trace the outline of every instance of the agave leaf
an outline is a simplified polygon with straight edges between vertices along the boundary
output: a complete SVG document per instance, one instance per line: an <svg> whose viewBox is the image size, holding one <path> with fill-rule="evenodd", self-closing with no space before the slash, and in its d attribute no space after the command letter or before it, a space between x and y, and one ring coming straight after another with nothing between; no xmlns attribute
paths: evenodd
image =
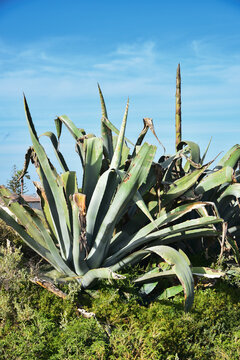
<svg viewBox="0 0 240 360"><path fill-rule="evenodd" d="M185 260L190 267L191 265L191 263L188 257L184 251L180 248L179 250L178 250L181 255L185 258Z"/></svg>
<svg viewBox="0 0 240 360"><path fill-rule="evenodd" d="M133 266L138 263L139 263L139 261L149 256L149 252L145 250L139 250L125 257L119 261L115 262L114 264L109 267L112 271L117 271L120 269L125 268L128 266Z"/></svg>
<svg viewBox="0 0 240 360"><path fill-rule="evenodd" d="M136 147L141 145L144 139L146 134L147 134L149 127L146 121L145 120L144 118L143 121L144 126L140 134L139 135L134 148L133 152L133 156L135 155L136 151Z"/></svg>
<svg viewBox="0 0 240 360"><path fill-rule="evenodd" d="M23 226L24 228L35 241L39 244L45 248L49 249L50 252L55 264L57 264L57 268L64 273L70 275L72 274L72 272L60 255L58 250L55 244L48 231L45 227L41 219L34 210L30 208L28 204L26 203L22 197L20 197L19 201L14 202L9 205L8 206L12 212L17 218ZM2 199L6 198L7 194L11 195L10 191L1 187L1 195Z"/></svg>
<svg viewBox="0 0 240 360"><path fill-rule="evenodd" d="M206 156L212 140L212 137L211 137L206 149L200 161L201 164L203 164Z"/></svg>
<svg viewBox="0 0 240 360"><path fill-rule="evenodd" d="M119 166L120 170L122 168L124 168L126 161L127 161L130 150L130 149L127 145L125 141L123 143L121 158L121 161ZM113 147L115 150L117 143L118 136L117 138L117 136L113 136Z"/></svg>
<svg viewBox="0 0 240 360"><path fill-rule="evenodd" d="M202 277L211 278L219 278L223 276L225 276L225 272L224 272L220 270L213 269L206 267L192 267L191 270L193 274L194 275Z"/></svg>
<svg viewBox="0 0 240 360"><path fill-rule="evenodd" d="M49 137L52 143L55 153L57 159L60 165L64 172L69 171L68 167L62 154L58 149L58 141L54 133L50 132L46 132L39 136L45 136Z"/></svg>
<svg viewBox="0 0 240 360"><path fill-rule="evenodd" d="M159 282L155 282L151 283L143 284L143 285L140 290L140 293L144 295L148 295L157 287L158 283Z"/></svg>
<svg viewBox="0 0 240 360"><path fill-rule="evenodd" d="M170 202L177 198L181 196L197 182L198 178L202 175L209 165L207 164L207 165L202 167L201 169L197 169L187 174L183 177L177 180L172 184L171 184L169 189L165 194L162 190L160 194L161 198L161 206L164 207Z"/></svg>
<svg viewBox="0 0 240 360"><path fill-rule="evenodd" d="M124 247L122 245L130 243L131 240L135 241L137 239L146 237L149 234L156 229L171 223L171 222L175 221L191 211L199 209L212 204L205 202L194 202L196 203L182 205L174 209L167 213L165 213L158 217L154 222L147 225L143 227L131 237L128 233L129 224L130 225L132 224L129 222L128 226L125 226L124 231L119 233L112 239L111 244L109 251L109 255L116 253Z"/></svg>
<svg viewBox="0 0 240 360"><path fill-rule="evenodd" d="M157 298L159 300L163 300L168 299L175 296L176 295L183 291L183 286L181 285L175 285L177 286L172 286L164 290Z"/></svg>
<svg viewBox="0 0 240 360"><path fill-rule="evenodd" d="M154 223L154 220L145 203L139 191L137 191L133 198L133 200L138 207L146 216L150 221Z"/></svg>
<svg viewBox="0 0 240 360"><path fill-rule="evenodd" d="M85 135L85 132L76 127L76 126L66 115L62 115L57 118L57 121L63 123L68 129L72 135L75 139L76 140L77 140Z"/></svg>
<svg viewBox="0 0 240 360"><path fill-rule="evenodd" d="M151 188L155 185L157 180L156 173L155 164L152 164L152 165L149 172L146 180L141 186L139 189L139 193L143 196L150 191Z"/></svg>
<svg viewBox="0 0 240 360"><path fill-rule="evenodd" d="M17 200L11 200L12 195L10 191L3 186L0 186L0 194L1 198L5 205L11 212L11 213L15 215L18 220L24 227L27 232L40 244L45 247L47 247L44 237L42 235L36 227L34 220L30 214L28 212L29 205L26 203L22 197L17 195Z"/></svg>
<svg viewBox="0 0 240 360"><path fill-rule="evenodd" d="M150 294L156 287L158 284L157 280L156 282L148 283L144 283L140 289L140 293L146 295ZM152 274L157 273L159 272L159 268L157 267L153 268L155 269L150 270L147 274Z"/></svg>
<svg viewBox="0 0 240 360"><path fill-rule="evenodd" d="M126 126L128 111L129 104L129 100L128 100L124 115L122 123L118 137L117 143L115 148L112 160L110 166L110 168L117 169L119 168L121 161L123 144L124 142L124 137Z"/></svg>
<svg viewBox="0 0 240 360"><path fill-rule="evenodd" d="M187 220L181 223L174 225L172 225L163 229L156 231L153 232L145 237L146 241L147 242L155 240L160 240L160 238L164 238L168 235L173 235L174 233L183 232L189 230L198 228L223 222L223 220L214 216L208 216L203 218L203 217L196 219L191 220ZM143 238L139 238L135 237L135 239L133 239L129 242L128 246L132 248L132 247L135 248L136 244L141 244L143 240ZM199 233L199 236L201 236L201 233Z"/></svg>
<svg viewBox="0 0 240 360"><path fill-rule="evenodd" d="M193 239L202 237L206 238L207 237L216 237L221 236L221 231L217 231L214 227L210 226L208 227L204 227L202 228L200 227L196 229L192 229L174 233L169 235L165 236L162 238L155 240L148 245L154 246L163 244L166 245L173 243L176 243L183 240Z"/></svg>
<svg viewBox="0 0 240 360"><path fill-rule="evenodd" d="M149 272L140 277L135 280L135 283L140 284L147 284L155 282L161 280L161 279L166 277L166 278L175 276L175 274L174 270L170 269L172 270L159 271L159 269L158 268L158 272L153 272L155 273Z"/></svg>
<svg viewBox="0 0 240 360"><path fill-rule="evenodd" d="M174 270L170 269L172 270L159 271L159 268L157 273L157 271L153 272L149 272L145 274L136 280L134 281L137 283L146 283L144 284L151 283L157 281L158 281L162 278L167 277L171 277L175 275L175 274ZM213 269L206 267L190 267L192 274L197 276L209 278L219 278L223 276L225 276L225 272L219 270Z"/></svg>
<svg viewBox="0 0 240 360"><path fill-rule="evenodd" d="M209 216L207 217L190 220L185 221L179 224L173 225L157 231L155 231L148 235L141 236L141 231L130 238L126 246L123 246L116 252L111 256L106 259L103 264L105 267L111 266L129 253L137 249L138 247L149 244L152 241L156 240L160 243L164 244L164 238L169 235L173 235L175 233L184 232L191 229L201 228L205 226L211 225L215 223L219 223L224 220L217 218L214 216ZM150 225L149 223L145 228ZM163 239L162 242L159 240ZM154 221L157 223L157 220ZM201 236L201 233L198 234Z"/></svg>
<svg viewBox="0 0 240 360"><path fill-rule="evenodd" d="M46 245L58 266L58 270L60 268L62 273L72 276L73 274L72 270L71 270L65 262L60 255L59 251L56 246L53 240L44 226L41 220L36 214L30 207L25 208L30 215L34 222L36 227L38 228L45 241ZM34 233L33 236L35 236Z"/></svg>
<svg viewBox="0 0 240 360"><path fill-rule="evenodd" d="M60 122L64 124L70 132L73 137L76 141L76 150L80 157L82 165L84 166L84 147L82 142L81 141L81 140L86 134L84 130L82 129L77 128L76 125L65 115L61 115L63 116L59 116L55 121L56 124L56 122L58 123Z"/></svg>
<svg viewBox="0 0 240 360"><path fill-rule="evenodd" d="M233 196L237 199L240 198L240 185L239 183L236 183L229 185L226 189L220 196L217 200L219 204L224 198L225 198L229 196Z"/></svg>
<svg viewBox="0 0 240 360"><path fill-rule="evenodd" d="M184 155L188 153L189 153L189 147L187 146L183 148L182 149L177 151L173 156L168 156L163 158L163 161L160 157L159 163L163 169L167 169L174 161L179 159Z"/></svg>
<svg viewBox="0 0 240 360"><path fill-rule="evenodd" d="M37 193L41 200L41 209L42 207L44 217L53 238L57 240L57 234L56 230L51 213L50 207L49 205L49 201L51 202L51 200L48 196L48 200L47 198L46 193L42 186L39 182L33 182L36 189ZM46 186L47 182L45 185Z"/></svg>
<svg viewBox="0 0 240 360"><path fill-rule="evenodd" d="M54 224L56 227L56 231L61 252L63 259L67 260L70 256L70 250L72 241L70 232L68 228L67 222L70 223L69 215L66 219L66 213L68 212L63 187L56 183L56 179L52 171L49 161L43 148L39 142L37 135L29 110L25 96L24 97L24 101L26 116L31 137L33 144L34 149L36 153L43 172L46 178L47 184L47 188L45 188L46 194L48 198L48 190L50 190L55 203L49 203L50 207L51 214L54 220Z"/></svg>
<svg viewBox="0 0 240 360"><path fill-rule="evenodd" d="M191 141L182 141L178 144L177 149L177 150L181 150L186 144L188 146L190 155L190 159L195 163L200 165L200 150L199 145ZM194 169L194 167L187 161L184 168L185 172L188 172L189 170L193 171Z"/></svg>
<svg viewBox="0 0 240 360"><path fill-rule="evenodd" d="M178 278L181 283L182 284L185 296L185 311L189 311L192 306L194 298L194 283L192 273L184 257L176 250L170 247L166 246L156 246L145 249L148 251L156 254L165 260L168 264L172 266L172 270ZM134 281L137 283L142 283L146 281L150 281L149 278L147 280L142 277ZM152 274L152 277L156 280L156 274ZM168 271L163 272L167 273Z"/></svg>
<svg viewBox="0 0 240 360"><path fill-rule="evenodd" d="M119 183L119 177L117 173L114 169L109 169L101 175L97 183L90 202L88 209L86 218L87 230L87 238L89 247L91 248L94 234L97 232L109 208L110 203Z"/></svg>
<svg viewBox="0 0 240 360"><path fill-rule="evenodd" d="M112 133L111 129L107 126L103 120L104 118L108 118L106 107L103 95L100 87L98 83L98 88L100 97L102 113L101 128L101 133L103 141L103 145L107 151L108 158L109 162L111 162L113 155L113 144Z"/></svg>
<svg viewBox="0 0 240 360"><path fill-rule="evenodd" d="M102 120L106 126L116 134L119 135L119 130L110 122L108 118L104 117L103 119L102 117ZM134 145L129 139L125 137L124 140L128 143L134 146Z"/></svg>
<svg viewBox="0 0 240 360"><path fill-rule="evenodd" d="M36 252L44 259L61 272L61 270L54 258L48 249L40 243L38 242L26 232L25 228L21 225L11 216L0 207L0 217L6 224L10 226L19 234L26 244Z"/></svg>
<svg viewBox="0 0 240 360"><path fill-rule="evenodd" d="M238 161L240 157L240 145L236 144L227 152L219 162L216 167L216 168L220 168L224 167L229 166L233 168L234 168Z"/></svg>
<svg viewBox="0 0 240 360"><path fill-rule="evenodd" d="M121 183L109 209L106 215L95 239L93 248L92 248L88 257L88 262L90 267L98 267L102 262L110 242L115 225L119 219L124 213L137 190L146 179L148 173L156 150L156 147L149 145L146 142L142 147L138 155L132 160L131 165L127 173L125 178Z"/></svg>
<svg viewBox="0 0 240 360"><path fill-rule="evenodd" d="M87 149L86 154L84 170L82 192L86 195L87 203L87 207L88 207L94 190L99 177L102 164L103 150L103 144L102 139L95 137L85 140Z"/></svg>
<svg viewBox="0 0 240 360"><path fill-rule="evenodd" d="M232 181L233 175L233 171L232 167L228 166L226 166L204 177L199 183L196 187L194 191L196 195L204 194L207 191L217 187L225 183L231 183Z"/></svg>
<svg viewBox="0 0 240 360"><path fill-rule="evenodd" d="M72 207L70 203L70 198L74 193L78 192L78 188L77 181L76 172L72 171L70 171L63 173L61 176L61 178L65 192L65 196L67 205L67 208L65 208L65 212L66 218L67 220L69 216L70 218L70 220L68 224L70 230L72 235L72 229L73 231L72 225Z"/></svg>
<svg viewBox="0 0 240 360"><path fill-rule="evenodd" d="M79 282L80 282L83 288L88 288L95 280L102 279L108 279L108 280L112 279L116 280L125 278L125 276L118 274L114 272L109 268L97 268L95 269L89 270L85 275L79 278Z"/></svg>
<svg viewBox="0 0 240 360"><path fill-rule="evenodd" d="M85 197L85 195L79 193L75 193L71 199L72 210L73 218L73 260L75 271L78 275L84 275L89 269L86 263L85 258L87 254L87 250L86 248L87 244L84 241L81 230L86 231L86 230L81 228L81 226L80 219L81 215L85 216L85 203L83 207L82 204L82 197ZM84 207L84 209L81 208Z"/></svg>
<svg viewBox="0 0 240 360"><path fill-rule="evenodd" d="M236 260L236 263L240 265L240 253L239 248L235 240L233 239L229 236L227 236L226 241L227 239L227 243L229 243L233 251L235 262ZM230 230L234 230L231 228L230 229L229 227L228 232L231 234ZM236 228L235 225L234 228Z"/></svg>
<svg viewBox="0 0 240 360"><path fill-rule="evenodd" d="M56 129L58 142L59 142L60 136L61 136L62 128L62 120L61 122L59 118L57 118L54 120Z"/></svg>
<svg viewBox="0 0 240 360"><path fill-rule="evenodd" d="M63 184L65 190L66 198L67 199L76 192L78 191L78 187L77 183L76 172L74 171L69 171L62 174L61 177Z"/></svg>
<svg viewBox="0 0 240 360"><path fill-rule="evenodd" d="M164 152L164 154L166 150L165 148L161 142L158 138L155 131L153 123L153 120L150 118L143 118L143 122L144 126L143 129L139 135L139 136L136 142L133 152L132 156L134 156L136 153L136 148L142 144L144 138L147 133L147 132L149 128L157 140L159 144L163 147Z"/></svg>
<svg viewBox="0 0 240 360"><path fill-rule="evenodd" d="M176 152L176 154L172 156L164 158L163 162L161 158L160 157L159 163L162 168L166 170L163 177L163 181L170 184L175 181L175 178L173 176L173 169L174 171L177 165L178 169L181 162L182 157L185 157L185 154L189 153L189 146L187 146L182 149Z"/></svg>

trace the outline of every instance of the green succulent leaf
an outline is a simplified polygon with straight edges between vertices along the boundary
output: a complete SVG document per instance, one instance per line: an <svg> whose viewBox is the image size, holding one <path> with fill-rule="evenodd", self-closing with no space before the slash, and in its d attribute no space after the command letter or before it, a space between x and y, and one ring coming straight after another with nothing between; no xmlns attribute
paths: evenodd
<svg viewBox="0 0 240 360"><path fill-rule="evenodd" d="M90 202L99 177L102 164L103 150L103 143L102 139L95 137L84 140L87 143L85 144L86 148L86 153L83 177L83 182L82 191L86 195L87 203L87 207Z"/></svg>
<svg viewBox="0 0 240 360"><path fill-rule="evenodd" d="M165 260L168 264L172 266L172 270L169 270L172 277L172 272L177 276L183 287L184 292L185 296L185 311L189 311L192 306L194 298L194 283L192 273L184 257L176 250L170 247L166 246L156 246L145 249L148 251L155 253ZM154 273L155 274L147 274L135 280L135 283L153 282L153 280L155 281L159 278L156 276L162 273L160 272L158 274ZM169 271L164 271L163 273L169 273Z"/></svg>
<svg viewBox="0 0 240 360"><path fill-rule="evenodd" d="M201 159L200 163L203 164L208 151L212 140L212 137L211 137L206 149Z"/></svg>
<svg viewBox="0 0 240 360"><path fill-rule="evenodd" d="M232 196L236 198L236 199L240 198L240 185L239 183L236 183L229 185L222 193L217 200L219 204L223 199L224 199L230 196Z"/></svg>
<svg viewBox="0 0 240 360"><path fill-rule="evenodd" d="M87 288L94 283L94 281L101 279L106 279L110 280L112 279L117 280L126 278L125 277L125 276L118 274L112 271L111 269L107 268L97 268L95 269L89 270L84 276L79 278L79 282L80 282L82 287L85 288Z"/></svg>
<svg viewBox="0 0 240 360"><path fill-rule="evenodd" d="M112 160L110 166L110 168L115 169L119 169L120 163L121 165L122 150L124 141L124 137L126 126L128 111L129 104L129 100L128 100L122 123L118 137L117 143L115 148Z"/></svg>
<svg viewBox="0 0 240 360"><path fill-rule="evenodd" d="M46 193L46 197L48 198L48 193L50 192L54 202L48 204L51 212L51 216L54 218L54 222L55 228L63 259L68 259L71 255L71 245L72 241L69 227L70 225L70 221L69 214L66 218L68 211L63 187L56 182L56 177L53 172L46 154L42 146L39 142L37 134L34 126L32 120L28 106L25 96L24 97L24 101L26 116L31 137L34 149L36 153L43 173L47 182L45 189Z"/></svg>
<svg viewBox="0 0 240 360"><path fill-rule="evenodd" d="M181 285L175 285L177 286L173 286L166 289L156 298L159 300L163 300L168 299L175 296L176 295L183 291L183 286Z"/></svg>
<svg viewBox="0 0 240 360"><path fill-rule="evenodd" d="M105 148L106 149L109 162L111 162L113 154L113 144L112 133L111 129L107 126L103 119L107 119L108 117L105 103L103 95L100 87L98 83L98 88L100 97L102 113L101 126L101 133L103 141L103 145Z"/></svg>
<svg viewBox="0 0 240 360"><path fill-rule="evenodd" d="M229 166L233 168L234 168L238 161L240 157L240 145L236 144L228 151L218 163L216 167L216 168L220 168L224 167Z"/></svg>
<svg viewBox="0 0 240 360"><path fill-rule="evenodd" d="M169 189L166 193L162 190L160 194L161 198L161 203L162 207L165 207L168 203L181 196L189 189L196 184L196 183L199 178L204 172L207 169L208 165L206 165L199 169L197 169L187 174L173 183L171 184Z"/></svg>
<svg viewBox="0 0 240 360"><path fill-rule="evenodd" d="M131 243L141 238L144 238L151 233L164 226L169 225L174 221L179 219L190 212L203 208L207 206L211 206L211 203L205 202L196 202L194 203L186 204L179 206L167 213L164 213L154 220L154 223L150 223L143 227L133 235L129 235L128 230L131 225L130 221L126 227L125 225L124 231L119 232L116 236L112 238L111 245L109 249L109 255L115 255L126 246ZM170 234L165 233L165 237ZM197 221L197 223L200 228L200 225ZM182 227L181 231L185 230ZM171 233L170 229L168 233Z"/></svg>
<svg viewBox="0 0 240 360"><path fill-rule="evenodd" d="M206 267L192 267L191 270L193 274L194 275L202 277L211 278L219 278L223 276L225 276L225 272L221 271L222 270L213 269Z"/></svg>
<svg viewBox="0 0 240 360"><path fill-rule="evenodd" d="M199 146L195 143L191 141L182 141L178 144L177 149L177 150L181 150L184 146L188 146L189 151L190 155L190 160L199 165L200 165L200 150ZM184 168L185 172L191 171L195 169L191 164L191 163L187 161Z"/></svg>
<svg viewBox="0 0 240 360"><path fill-rule="evenodd" d="M55 153L57 159L63 171L65 172L69 171L69 169L62 154L58 149L59 146L58 141L54 133L50 132L46 132L39 136L45 136L49 137L52 143Z"/></svg>
<svg viewBox="0 0 240 360"><path fill-rule="evenodd" d="M87 213L86 218L87 230L87 234L88 244L91 249L92 243L101 225L103 220L107 213L114 194L115 194L117 187L119 183L119 177L117 173L114 169L109 169L101 175L97 183L90 202Z"/></svg>
<svg viewBox="0 0 240 360"><path fill-rule="evenodd" d="M187 230L199 228L201 229L204 226L212 225L213 224L220 223L224 220L214 217L216 216L207 216L209 217L200 218L192 220L188 220L178 224L167 227L157 231L152 232L151 234L142 236L140 234L136 234L132 237L130 239L126 246L122 246L120 250L105 260L104 266L111 266L129 253L144 245L149 245L149 243L154 241L154 245L166 244L166 243L175 242L174 240L170 241L167 236L175 234L182 233L182 238L184 238L184 234ZM201 236L201 232L199 230L199 237ZM165 243L165 237L167 238Z"/></svg>
<svg viewBox="0 0 240 360"><path fill-rule="evenodd" d="M204 177L199 183L196 187L194 191L196 195L204 194L207 191L217 187L225 183L231 183L233 178L233 171L232 167L228 166L226 166Z"/></svg>
<svg viewBox="0 0 240 360"><path fill-rule="evenodd" d="M102 123L103 121L105 125L116 134L119 135L119 130L111 123L109 119L104 117L103 119L102 117ZM124 138L126 142L134 146L134 144L129 139L125 137L126 138Z"/></svg>

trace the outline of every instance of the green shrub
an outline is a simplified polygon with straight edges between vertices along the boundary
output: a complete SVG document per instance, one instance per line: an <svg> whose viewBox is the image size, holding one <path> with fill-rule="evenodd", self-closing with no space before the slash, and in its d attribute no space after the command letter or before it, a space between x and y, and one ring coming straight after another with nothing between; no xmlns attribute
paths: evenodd
<svg viewBox="0 0 240 360"><path fill-rule="evenodd" d="M53 339L53 345L55 349L56 353L50 358L51 360L66 359L105 359L107 355L108 351L108 338L106 334L100 324L98 324L96 320L92 318L88 319L82 319L76 318L63 327L58 336Z"/></svg>
<svg viewBox="0 0 240 360"><path fill-rule="evenodd" d="M23 244L23 243L22 239L18 236L16 232L2 220L0 218L0 245L2 245L6 246L8 240L11 242L9 243L19 246Z"/></svg>
<svg viewBox="0 0 240 360"><path fill-rule="evenodd" d="M69 289L71 296L66 300L58 298L44 289L31 283L25 270L21 270L22 255L18 249L7 248L0 251L6 255L0 257L0 270L1 278L0 289L1 309L0 342L0 359L48 359L52 360L73 359L156 359L173 360L178 359L237 360L240 356L240 289L232 286L222 280L217 283L214 289L199 285L196 291L195 301L191 313L185 314L182 309L182 296L178 295L173 300L157 301L147 306L142 306L135 295L129 295L123 290L131 284L130 280L122 281L118 289L107 283L101 282L102 290L92 291L90 297L85 294L84 305L86 310L95 312L97 318L86 319L77 316L74 287Z"/></svg>

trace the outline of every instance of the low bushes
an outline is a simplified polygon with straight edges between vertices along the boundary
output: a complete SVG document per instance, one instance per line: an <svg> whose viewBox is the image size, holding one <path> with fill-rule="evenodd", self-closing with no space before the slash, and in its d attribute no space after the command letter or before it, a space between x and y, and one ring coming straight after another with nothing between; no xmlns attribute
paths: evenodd
<svg viewBox="0 0 240 360"><path fill-rule="evenodd" d="M191 313L185 314L182 309L182 295L176 296L174 300L162 301L157 301L148 306L140 305L137 297L133 295L127 299L124 290L124 280L118 290L108 283L102 283L102 289L85 296L82 300L82 304L86 310L96 313L96 318L86 319L77 315L76 306L76 289L72 286L68 288L69 296L67 300L63 300L45 290L31 283L25 270L21 267L22 256L20 250L2 247L0 261L1 284L0 297L0 316L1 320L0 331L0 359L48 359L52 360L63 359L194 359L239 359L240 353L240 306L239 301L240 289L232 286L222 280L217 282L213 289L203 284L198 285L193 308Z"/></svg>

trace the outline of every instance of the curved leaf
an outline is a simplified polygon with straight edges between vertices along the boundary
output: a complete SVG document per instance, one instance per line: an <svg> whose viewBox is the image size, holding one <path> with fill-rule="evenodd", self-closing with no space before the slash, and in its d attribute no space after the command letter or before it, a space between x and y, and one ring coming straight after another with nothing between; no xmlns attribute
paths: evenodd
<svg viewBox="0 0 240 360"><path fill-rule="evenodd" d="M233 178L233 174L234 174L232 167L228 166L226 166L204 177L199 183L194 190L194 193L197 195L203 194L207 191L217 187L225 183L231 183Z"/></svg>
<svg viewBox="0 0 240 360"><path fill-rule="evenodd" d="M165 260L168 264L172 266L169 276L171 276L173 271L175 273L181 283L182 284L185 296L185 311L189 311L192 306L194 298L194 282L191 270L186 261L184 257L176 250L170 247L166 246L155 246L146 249L146 251L152 252L158 255ZM145 275L135 280L135 283L144 283L145 281L149 282L153 282L152 280L156 281L158 277L156 276L162 273L157 273L159 274L150 274L152 278L150 281L150 276ZM167 273L167 271L163 272L163 273Z"/></svg>
<svg viewBox="0 0 240 360"><path fill-rule="evenodd" d="M235 166L240 158L240 145L236 144L228 151L218 163L216 167L216 168L220 168L228 166L233 167L231 168L235 167Z"/></svg>
<svg viewBox="0 0 240 360"><path fill-rule="evenodd" d="M126 126L128 111L129 104L129 100L128 100L124 115L117 142L112 159L110 166L110 168L117 169L119 168L121 161L123 144L124 142L124 137Z"/></svg>
<svg viewBox="0 0 240 360"><path fill-rule="evenodd" d="M181 196L189 189L196 184L196 183L199 178L204 172L207 169L208 165L201 167L201 169L197 169L187 174L183 177L177 180L173 183L171 184L169 189L166 193L162 190L160 194L161 198L161 203L162 207L166 206L168 203Z"/></svg>
<svg viewBox="0 0 240 360"><path fill-rule="evenodd" d="M90 202L99 177L102 164L103 150L103 143L102 139L95 137L84 140L87 143L85 144L86 148L86 155L84 163L83 183L82 187L82 191L86 196L87 208Z"/></svg>
<svg viewBox="0 0 240 360"><path fill-rule="evenodd" d="M52 143L55 153L57 159L60 165L64 172L69 171L69 169L62 154L58 149L58 141L54 133L50 132L46 132L39 136L45 136L49 137Z"/></svg>
<svg viewBox="0 0 240 360"><path fill-rule="evenodd" d="M177 149L177 150L181 150L183 147L187 145L189 149L190 157L191 160L195 163L200 165L200 150L199 145L191 141L182 141L178 144ZM187 173L190 170L194 170L195 168L187 161L186 165L185 165L184 169Z"/></svg>
<svg viewBox="0 0 240 360"><path fill-rule="evenodd" d="M34 149L37 155L38 160L41 166L42 171L46 179L48 188L51 193L55 203L49 203L52 216L55 218L54 224L56 227L56 231L61 250L62 256L65 260L69 258L71 253L70 250L72 241L71 236L70 230L68 227L70 224L70 220L69 216L65 217L68 211L64 193L63 187L56 183L56 179L55 175L52 170L48 159L46 154L42 146L39 142L38 138L31 116L25 96L24 97L24 103L27 121Z"/></svg>
<svg viewBox="0 0 240 360"><path fill-rule="evenodd" d="M108 118L106 107L103 95L100 87L98 83L98 88L100 97L102 113L101 126L101 133L103 141L103 145L105 148L107 152L109 162L111 162L113 154L113 144L112 133L111 129L107 126L103 120L103 119Z"/></svg>
<svg viewBox="0 0 240 360"><path fill-rule="evenodd" d="M95 280L102 279L115 279L113 280L123 279L126 277L125 276L118 274L112 271L111 269L107 268L97 268L95 269L89 270L83 277L79 277L79 283L81 284L83 288L88 288Z"/></svg>

